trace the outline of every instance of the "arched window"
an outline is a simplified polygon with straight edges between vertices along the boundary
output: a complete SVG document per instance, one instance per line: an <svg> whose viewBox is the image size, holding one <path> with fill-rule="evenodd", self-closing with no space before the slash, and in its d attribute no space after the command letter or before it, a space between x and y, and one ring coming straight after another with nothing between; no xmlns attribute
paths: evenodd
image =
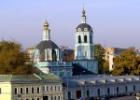
<svg viewBox="0 0 140 100"><path fill-rule="evenodd" d="M84 38L84 42L87 43L87 35L85 35Z"/></svg>
<svg viewBox="0 0 140 100"><path fill-rule="evenodd" d="M93 42L92 35L90 35L90 43L92 43Z"/></svg>
<svg viewBox="0 0 140 100"><path fill-rule="evenodd" d="M81 43L81 36L78 36L78 43Z"/></svg>
<svg viewBox="0 0 140 100"><path fill-rule="evenodd" d="M97 94L100 98L100 89L97 90Z"/></svg>
<svg viewBox="0 0 140 100"><path fill-rule="evenodd" d="M126 85L125 87L125 91L127 94L128 89Z"/></svg>
<svg viewBox="0 0 140 100"><path fill-rule="evenodd" d="M117 92L117 96L119 93L119 87L116 88Z"/></svg>
<svg viewBox="0 0 140 100"><path fill-rule="evenodd" d="M107 93L109 97L110 94L110 88L107 88Z"/></svg>
<svg viewBox="0 0 140 100"><path fill-rule="evenodd" d="M52 61L57 61L57 57L56 52L55 50L52 50Z"/></svg>
<svg viewBox="0 0 140 100"><path fill-rule="evenodd" d="M133 91L137 90L136 89L135 85L133 85Z"/></svg>

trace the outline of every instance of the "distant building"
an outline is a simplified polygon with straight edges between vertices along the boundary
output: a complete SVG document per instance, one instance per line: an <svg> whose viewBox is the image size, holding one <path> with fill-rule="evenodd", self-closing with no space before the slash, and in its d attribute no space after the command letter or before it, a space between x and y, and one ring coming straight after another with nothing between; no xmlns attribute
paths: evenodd
<svg viewBox="0 0 140 100"><path fill-rule="evenodd" d="M33 63L34 61L34 66L38 68L43 72L45 73L49 73L51 72L58 76L62 77L67 76L72 76L72 62L70 62L62 61L62 52L60 48L51 40L50 32L51 32L49 28L49 23L46 21L43 27L43 31L42 38L41 42L37 45L34 51L34 56Z"/></svg>
<svg viewBox="0 0 140 100"><path fill-rule="evenodd" d="M40 75L34 74L32 75L0 75L0 100L64 100L63 98L63 94L62 81L56 76L52 74L44 75Z"/></svg>
<svg viewBox="0 0 140 100"><path fill-rule="evenodd" d="M110 100L109 98L112 97L116 97L130 95L135 95L135 94L140 92L140 77L138 76L117 76L99 75L83 75L81 76L76 76L69 79L63 79L65 83L64 92L65 98L63 99L68 100L79 100L81 97L81 100L103 100L100 98L108 98L104 100Z"/></svg>
<svg viewBox="0 0 140 100"><path fill-rule="evenodd" d="M125 50L127 49L121 48L105 48L105 58L103 58L109 62L109 71L112 71L114 68L114 58L119 55L121 54L119 53L121 53Z"/></svg>
<svg viewBox="0 0 140 100"><path fill-rule="evenodd" d="M93 34L93 30L92 28L87 22L86 12L85 9L83 9L81 19L81 24L78 25L76 29L75 38L75 59L74 63L78 64L82 67L86 68L87 70L97 74L98 72L98 62L97 62L95 58L94 60L94 49Z"/></svg>

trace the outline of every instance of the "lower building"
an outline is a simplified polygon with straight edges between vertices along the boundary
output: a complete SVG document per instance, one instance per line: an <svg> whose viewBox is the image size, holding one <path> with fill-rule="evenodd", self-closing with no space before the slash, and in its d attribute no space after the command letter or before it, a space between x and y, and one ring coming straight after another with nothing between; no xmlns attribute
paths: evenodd
<svg viewBox="0 0 140 100"><path fill-rule="evenodd" d="M56 76L52 74L44 74L40 75L35 74L31 75L0 75L0 100L64 100L63 97L62 81Z"/></svg>
<svg viewBox="0 0 140 100"><path fill-rule="evenodd" d="M68 79L64 79L65 85L64 91L65 95L65 100L78 100L76 99L85 100L94 100L104 98L116 97L129 95L133 95L140 92L140 77L138 76L116 76L98 75L85 75L83 76L76 76Z"/></svg>

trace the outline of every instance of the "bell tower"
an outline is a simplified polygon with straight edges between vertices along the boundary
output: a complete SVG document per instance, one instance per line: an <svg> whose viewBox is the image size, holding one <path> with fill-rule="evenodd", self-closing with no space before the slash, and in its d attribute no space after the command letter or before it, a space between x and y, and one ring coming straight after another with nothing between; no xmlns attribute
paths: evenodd
<svg viewBox="0 0 140 100"><path fill-rule="evenodd" d="M92 27L88 24L87 23L87 18L85 9L83 9L81 19L81 24L78 25L76 29L75 40L75 59L80 59L78 60L83 59L94 59L94 51L93 36L93 32Z"/></svg>

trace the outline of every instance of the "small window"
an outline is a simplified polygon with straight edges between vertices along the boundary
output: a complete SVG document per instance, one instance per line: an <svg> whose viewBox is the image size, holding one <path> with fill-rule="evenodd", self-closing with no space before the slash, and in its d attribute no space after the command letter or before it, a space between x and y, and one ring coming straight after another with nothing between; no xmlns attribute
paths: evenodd
<svg viewBox="0 0 140 100"><path fill-rule="evenodd" d="M137 90L136 89L135 85L133 85L133 91Z"/></svg>
<svg viewBox="0 0 140 100"><path fill-rule="evenodd" d="M125 91L127 94L128 89L126 85L125 87Z"/></svg>
<svg viewBox="0 0 140 100"><path fill-rule="evenodd" d="M87 43L87 35L85 35L84 38L84 42Z"/></svg>
<svg viewBox="0 0 140 100"><path fill-rule="evenodd" d="M0 89L0 95L2 92L0 87Z"/></svg>
<svg viewBox="0 0 140 100"><path fill-rule="evenodd" d="M100 89L98 89L97 92L98 96L100 96Z"/></svg>
<svg viewBox="0 0 140 100"><path fill-rule="evenodd" d="M81 43L81 36L78 36L78 43Z"/></svg>
<svg viewBox="0 0 140 100"><path fill-rule="evenodd" d="M20 88L20 93L23 94L23 88Z"/></svg>
<svg viewBox="0 0 140 100"><path fill-rule="evenodd" d="M50 90L53 91L53 87L51 85Z"/></svg>
<svg viewBox="0 0 140 100"><path fill-rule="evenodd" d="M58 91L61 91L61 89L59 85L58 87Z"/></svg>
<svg viewBox="0 0 140 100"><path fill-rule="evenodd" d="M60 96L58 96L58 100L60 100Z"/></svg>
<svg viewBox="0 0 140 100"><path fill-rule="evenodd" d="M39 87L37 87L37 93L39 93Z"/></svg>
<svg viewBox="0 0 140 100"><path fill-rule="evenodd" d="M84 31L88 31L88 29L86 28L84 28Z"/></svg>
<svg viewBox="0 0 140 100"><path fill-rule="evenodd" d="M47 85L46 87L46 91L49 91L49 89Z"/></svg>
<svg viewBox="0 0 140 100"><path fill-rule="evenodd" d="M28 92L28 88L26 88L26 94L28 94L29 90Z"/></svg>
<svg viewBox="0 0 140 100"><path fill-rule="evenodd" d="M81 28L78 28L78 31L81 31Z"/></svg>
<svg viewBox="0 0 140 100"><path fill-rule="evenodd" d="M32 86L32 93L34 93L34 88Z"/></svg>
<svg viewBox="0 0 140 100"><path fill-rule="evenodd" d="M57 90L57 86L55 86L55 92Z"/></svg>
<svg viewBox="0 0 140 100"><path fill-rule="evenodd" d="M110 94L110 88L107 88L108 97Z"/></svg>
<svg viewBox="0 0 140 100"><path fill-rule="evenodd" d="M87 90L87 97L89 97L89 90Z"/></svg>
<svg viewBox="0 0 140 100"><path fill-rule="evenodd" d="M17 88L15 88L14 91L15 94L19 93L17 92Z"/></svg>

